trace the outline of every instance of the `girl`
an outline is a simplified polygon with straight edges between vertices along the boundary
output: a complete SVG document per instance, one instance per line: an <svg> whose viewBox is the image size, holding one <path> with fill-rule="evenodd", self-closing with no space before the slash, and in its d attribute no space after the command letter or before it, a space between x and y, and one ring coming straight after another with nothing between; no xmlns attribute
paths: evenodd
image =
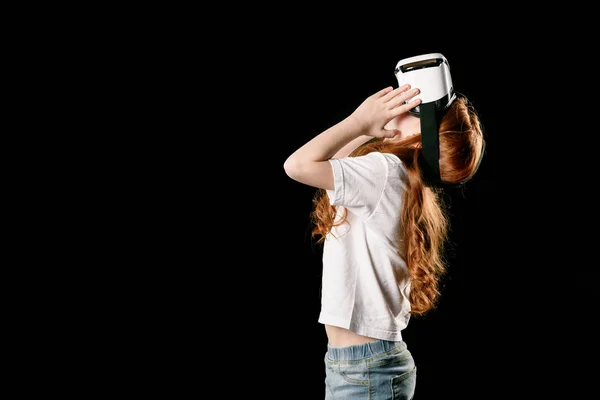
<svg viewBox="0 0 600 400"><path fill-rule="evenodd" d="M328 342L325 358L326 374L326 400L383 399L413 399L416 382L416 365L400 333L408 325L410 315L424 314L435 307L440 293L439 282L446 269L442 250L449 233L448 220L442 201L440 189L422 177L420 119L408 112L420 104L419 89L405 84L397 88L387 87L370 96L345 119L316 136L289 156L283 165L287 175L298 182L317 188L312 216L314 224L313 235L324 244L321 310L318 321L325 326ZM439 166L442 183L457 184L470 179L475 172L483 155L484 140L480 121L474 109L464 96L458 96L443 114L439 124Z"/></svg>

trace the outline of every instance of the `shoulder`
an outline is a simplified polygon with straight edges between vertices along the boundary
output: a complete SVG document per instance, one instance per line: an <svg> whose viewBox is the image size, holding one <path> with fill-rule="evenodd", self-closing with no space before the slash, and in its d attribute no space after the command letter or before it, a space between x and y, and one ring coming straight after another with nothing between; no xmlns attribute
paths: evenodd
<svg viewBox="0 0 600 400"><path fill-rule="evenodd" d="M392 153L387 153L378 151L374 151L363 155L352 157L347 157L357 161L361 161L374 164L393 165L398 165L403 164L401 160L396 155Z"/></svg>
<svg viewBox="0 0 600 400"><path fill-rule="evenodd" d="M373 154L377 155L384 163L392 165L403 165L403 164L399 157L392 153L380 152L374 152Z"/></svg>
<svg viewBox="0 0 600 400"><path fill-rule="evenodd" d="M395 172L403 174L406 170L406 166L399 157L392 153L378 152L375 152L367 154L372 156L373 161L381 164L385 167L388 172L394 174Z"/></svg>
<svg viewBox="0 0 600 400"><path fill-rule="evenodd" d="M391 153L387 153L376 151L374 151L363 155L347 157L339 159L332 159L334 166L334 170L341 168L356 173L368 175L373 177L373 175L382 176L403 174L406 168L404 163L395 155Z"/></svg>

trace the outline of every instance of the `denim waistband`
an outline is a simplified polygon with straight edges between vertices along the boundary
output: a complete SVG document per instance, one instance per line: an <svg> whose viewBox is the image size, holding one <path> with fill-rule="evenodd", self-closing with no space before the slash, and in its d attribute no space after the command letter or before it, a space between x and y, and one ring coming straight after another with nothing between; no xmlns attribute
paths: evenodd
<svg viewBox="0 0 600 400"><path fill-rule="evenodd" d="M376 341L355 345L343 347L333 347L327 344L327 358L334 361L349 361L372 357L384 353L397 353L407 348L406 342L401 341L375 340Z"/></svg>

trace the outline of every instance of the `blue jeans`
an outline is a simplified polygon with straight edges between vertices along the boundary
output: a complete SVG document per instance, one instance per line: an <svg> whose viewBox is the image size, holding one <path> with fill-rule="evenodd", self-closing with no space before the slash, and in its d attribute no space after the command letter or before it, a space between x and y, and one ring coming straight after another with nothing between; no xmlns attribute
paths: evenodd
<svg viewBox="0 0 600 400"><path fill-rule="evenodd" d="M414 395L416 383L416 367L413 358L404 341L395 341L378 340L369 343L344 347L333 347L328 344L325 359L326 374L325 381L326 391L325 400L411 400Z"/></svg>

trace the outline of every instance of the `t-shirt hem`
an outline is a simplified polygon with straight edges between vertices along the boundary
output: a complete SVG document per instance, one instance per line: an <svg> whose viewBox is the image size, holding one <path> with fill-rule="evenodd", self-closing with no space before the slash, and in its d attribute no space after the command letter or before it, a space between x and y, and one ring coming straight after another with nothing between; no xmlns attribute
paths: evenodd
<svg viewBox="0 0 600 400"><path fill-rule="evenodd" d="M319 323L324 324L336 326L347 329L349 329L350 324L349 319L337 316L329 315L322 313L321 313L318 320Z"/></svg>
<svg viewBox="0 0 600 400"><path fill-rule="evenodd" d="M318 322L322 324L337 326L343 328L348 329L353 332L360 335L370 337L377 339L392 341L402 341L402 336L401 331L393 331L363 326L350 322L348 318L344 318L342 317L329 315L321 313L319 317Z"/></svg>

